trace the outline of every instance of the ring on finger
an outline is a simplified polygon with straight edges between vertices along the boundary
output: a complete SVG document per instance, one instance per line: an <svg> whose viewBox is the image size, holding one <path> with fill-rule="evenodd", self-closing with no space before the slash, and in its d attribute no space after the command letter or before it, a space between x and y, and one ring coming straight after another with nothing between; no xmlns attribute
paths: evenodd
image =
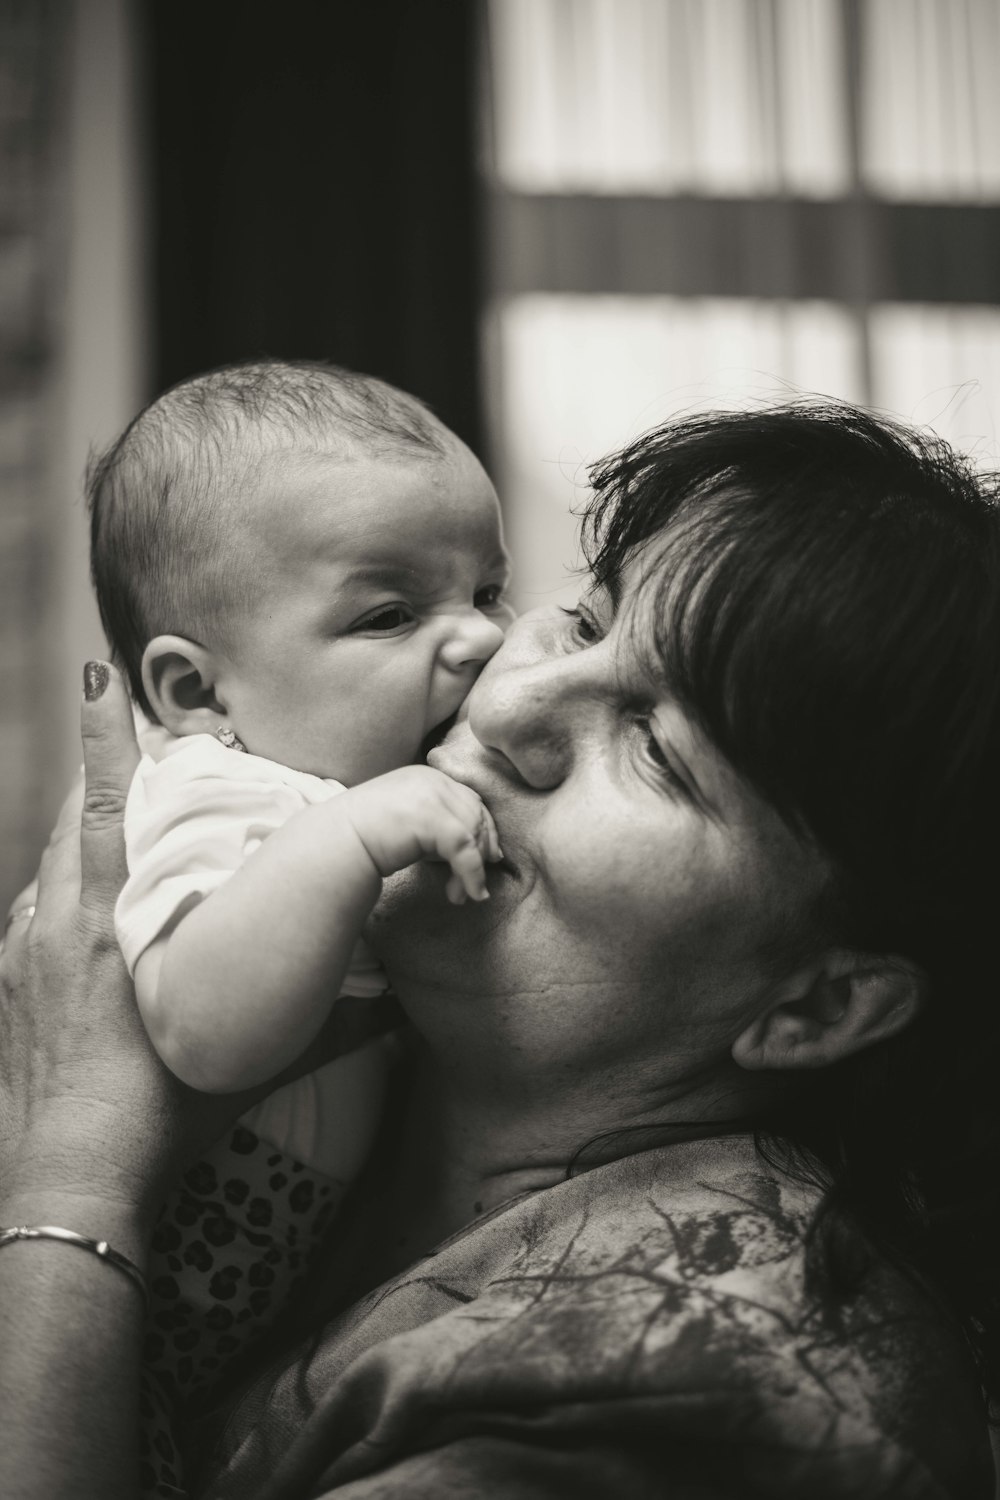
<svg viewBox="0 0 1000 1500"><path fill-rule="evenodd" d="M34 915L37 907L33 904L20 907L13 910L8 914L4 927L4 936L14 923L20 919L25 918L30 921Z"/></svg>

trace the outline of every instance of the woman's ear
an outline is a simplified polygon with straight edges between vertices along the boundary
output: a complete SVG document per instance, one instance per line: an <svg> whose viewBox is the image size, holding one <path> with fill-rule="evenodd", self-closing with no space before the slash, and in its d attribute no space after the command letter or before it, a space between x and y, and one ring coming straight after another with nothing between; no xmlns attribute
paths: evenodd
<svg viewBox="0 0 1000 1500"><path fill-rule="evenodd" d="M733 1061L747 1070L814 1068L828 1066L902 1030L916 1015L926 995L927 978L915 964L893 955L871 955L835 950L783 981L768 1002L733 1043Z"/></svg>
<svg viewBox="0 0 1000 1500"><path fill-rule="evenodd" d="M176 736L200 733L213 734L225 721L226 709L217 696L217 666L212 653L196 643L180 636L162 635L151 640L145 649L142 661L142 680L149 702L162 725Z"/></svg>

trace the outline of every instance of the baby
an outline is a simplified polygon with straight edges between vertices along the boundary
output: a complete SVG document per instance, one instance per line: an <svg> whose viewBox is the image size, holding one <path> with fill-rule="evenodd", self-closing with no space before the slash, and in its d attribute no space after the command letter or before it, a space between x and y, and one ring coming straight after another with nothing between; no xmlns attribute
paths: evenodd
<svg viewBox="0 0 1000 1500"><path fill-rule="evenodd" d="M105 629L148 727L124 819L129 874L116 911L118 934L150 1038L167 1067L197 1089L231 1092L262 1084L295 1062L324 1026L339 995L377 996L386 982L359 939L386 876L422 858L447 863L450 900L486 900L485 863L501 857L492 820L475 792L420 763L424 746L456 712L513 615L504 598L508 572L496 495L477 459L420 402L374 379L308 363L262 362L214 371L173 388L144 411L89 473L93 573ZM372 1044L272 1093L191 1173L162 1216L156 1240L147 1359L175 1395L206 1381L267 1320L366 1154L378 1116L386 1064L384 1044Z"/></svg>

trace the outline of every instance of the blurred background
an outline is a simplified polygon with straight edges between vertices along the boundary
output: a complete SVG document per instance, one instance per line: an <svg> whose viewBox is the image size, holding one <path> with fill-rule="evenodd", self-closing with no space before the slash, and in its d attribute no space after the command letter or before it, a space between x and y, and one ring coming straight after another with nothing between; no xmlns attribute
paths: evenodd
<svg viewBox="0 0 1000 1500"><path fill-rule="evenodd" d="M574 598L575 520L590 460L675 411L815 391L872 405L943 433L986 466L996 463L1000 408L1000 0L284 0L0 0L0 903L28 879L76 762L80 664L105 649L89 590L81 477L89 450L110 440L146 400L175 380L222 362L263 354L328 357L415 390L476 449L497 479L515 557L519 605Z"/></svg>

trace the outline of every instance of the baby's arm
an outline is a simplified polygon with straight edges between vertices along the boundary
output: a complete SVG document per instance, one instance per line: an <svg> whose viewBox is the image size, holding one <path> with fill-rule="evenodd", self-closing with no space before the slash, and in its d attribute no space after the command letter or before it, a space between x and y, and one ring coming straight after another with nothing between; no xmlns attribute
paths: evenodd
<svg viewBox="0 0 1000 1500"><path fill-rule="evenodd" d="M495 827L483 803L471 789L424 765L398 769L293 815L226 881L141 954L134 971L138 1004L155 1047L174 1073L192 1086L217 1093L242 1089L272 1078L297 1057L319 1031L342 984L363 925L380 894L382 878L424 857L439 858L452 866L446 892L453 901L486 898L484 861L500 858Z"/></svg>

